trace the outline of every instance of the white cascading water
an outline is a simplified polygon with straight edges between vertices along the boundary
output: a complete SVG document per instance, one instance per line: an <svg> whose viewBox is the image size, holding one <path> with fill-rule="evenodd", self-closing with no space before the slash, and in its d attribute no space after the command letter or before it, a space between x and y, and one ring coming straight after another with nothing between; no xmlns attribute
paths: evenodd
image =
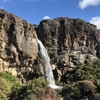
<svg viewBox="0 0 100 100"><path fill-rule="evenodd" d="M49 86L55 89L60 88L62 88L62 86L59 86L55 85L55 81L53 75L52 68L50 62L50 58L49 57L46 49L40 40L37 39L37 41L39 45L39 52L43 60L43 64L45 77L48 82L49 82Z"/></svg>

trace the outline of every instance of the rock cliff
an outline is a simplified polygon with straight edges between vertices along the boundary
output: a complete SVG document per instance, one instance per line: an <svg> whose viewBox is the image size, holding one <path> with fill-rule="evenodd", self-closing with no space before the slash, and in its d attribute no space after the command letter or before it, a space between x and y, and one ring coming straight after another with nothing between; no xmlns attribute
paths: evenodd
<svg viewBox="0 0 100 100"><path fill-rule="evenodd" d="M66 75L66 72L69 70L71 70L76 67L80 64L84 64L87 58L88 59L92 61L96 60L96 59L100 58L100 30L96 28L96 26L87 22L84 21L84 20L77 18L78 19L66 18L68 17L64 18L60 17L62 18L57 18L53 20L45 20L41 21L37 29L38 38L40 39L48 50L48 52L50 56L53 69L55 74L55 78L58 80L61 80L61 76Z"/></svg>
<svg viewBox="0 0 100 100"><path fill-rule="evenodd" d="M48 51L51 61L52 67L54 74L56 80L61 81L65 76L67 71L77 67L77 65L82 64L84 65L84 62L88 59L92 61L96 60L96 59L100 58L100 30L96 28L96 26L78 18L76 19L68 18L60 17L62 18L57 18L53 20L44 20L40 22L39 26L30 24L27 21L20 18L13 14L7 12L3 10L0 10L0 70L12 73L14 76L18 76L22 78L24 81L24 78L31 79L29 78L37 77L40 75L43 75L43 71L42 60L38 54L38 46L36 34L37 33L38 38L41 40Z"/></svg>
<svg viewBox="0 0 100 100"><path fill-rule="evenodd" d="M0 70L3 71L9 72L13 74L14 76L18 76L23 77L23 73L25 75L29 73L34 71L33 69L33 65L36 58L37 58L38 52L38 44L36 40L36 34L34 29L34 25L30 24L25 20L22 19L18 17L13 14L7 12L3 10L0 10Z"/></svg>

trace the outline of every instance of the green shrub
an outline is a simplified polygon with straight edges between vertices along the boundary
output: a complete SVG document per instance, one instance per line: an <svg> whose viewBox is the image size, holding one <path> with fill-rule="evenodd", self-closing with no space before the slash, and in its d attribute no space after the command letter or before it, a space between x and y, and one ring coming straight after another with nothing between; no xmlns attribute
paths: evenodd
<svg viewBox="0 0 100 100"><path fill-rule="evenodd" d="M0 78L0 100L8 100L7 95L9 95L11 92L9 85L10 84L7 84L6 80L2 78Z"/></svg>
<svg viewBox="0 0 100 100"><path fill-rule="evenodd" d="M7 96L5 94L4 95L0 89L0 100L8 100Z"/></svg>
<svg viewBox="0 0 100 100"><path fill-rule="evenodd" d="M79 100L79 99L81 95L80 91L77 86L73 85L74 84L69 85L67 84L62 90L60 93L61 96L62 94L62 98L63 96L65 100Z"/></svg>
<svg viewBox="0 0 100 100"><path fill-rule="evenodd" d="M30 81L25 85L16 85L12 87L12 88L11 100L12 100L12 98L18 98L14 100L23 100L25 96L26 98L27 95L32 93L37 94L38 88L40 88L40 90L41 90L45 89L48 85L48 82L43 78L39 78L35 79L31 81ZM40 91L42 92L44 91ZM43 88L44 89L42 89L42 88Z"/></svg>
<svg viewBox="0 0 100 100"><path fill-rule="evenodd" d="M95 61L94 64L96 66L100 67L100 59L99 59Z"/></svg>
<svg viewBox="0 0 100 100"><path fill-rule="evenodd" d="M80 65L76 67L77 68L72 71L67 72L67 74L69 74L67 78L69 81L74 82L81 80L90 80L96 84L100 84L100 64L99 66L100 60L94 61L96 62L91 62L88 60L87 60L85 65Z"/></svg>
<svg viewBox="0 0 100 100"><path fill-rule="evenodd" d="M10 93L11 93L11 89L13 85L18 84L18 79L11 75L10 73L0 72L0 100L8 100Z"/></svg>
<svg viewBox="0 0 100 100"><path fill-rule="evenodd" d="M0 78L0 90L1 90L3 94L7 94L11 92L9 85L10 84L7 84L6 80L2 78Z"/></svg>
<svg viewBox="0 0 100 100"><path fill-rule="evenodd" d="M7 82L8 83L10 84L8 85L13 85L18 83L19 82L18 78L14 77L11 73L1 72L0 73L0 78L4 78Z"/></svg>
<svg viewBox="0 0 100 100"><path fill-rule="evenodd" d="M100 58L99 60L92 62L88 60L85 63L85 65L80 65L78 66L74 69L70 71L67 71L66 76L67 83L68 82L70 82L66 85L65 85L61 92L61 94L65 99L66 100L75 100L84 99L88 98L88 100L92 100L92 99L93 97L96 98L96 95L98 96L97 98L100 98ZM93 99L94 100L100 100L98 99ZM78 83L77 85L75 84Z"/></svg>

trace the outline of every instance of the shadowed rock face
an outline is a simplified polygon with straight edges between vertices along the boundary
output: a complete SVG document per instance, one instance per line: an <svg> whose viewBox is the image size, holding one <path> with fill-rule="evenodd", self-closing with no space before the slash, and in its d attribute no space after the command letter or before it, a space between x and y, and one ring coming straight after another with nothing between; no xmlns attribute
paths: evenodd
<svg viewBox="0 0 100 100"><path fill-rule="evenodd" d="M0 70L10 72L14 75L16 76L26 72L32 72L33 70L32 65L33 67L34 61L36 58L38 54L38 45L36 39L34 27L33 25L28 23L27 21L22 19L18 17L13 14L7 12L3 10L0 10Z"/></svg>
<svg viewBox="0 0 100 100"><path fill-rule="evenodd" d="M55 64L55 67L58 66L58 69L63 70L61 71L57 70L57 72L54 70L54 73L59 73L58 74L58 80L59 78L59 77L65 74L69 67L70 68L75 67L79 64L84 64L84 62L87 58L88 59L92 61L96 59L100 58L100 30L97 29L95 25L89 23L84 21L84 20L78 18L76 19L66 18L68 17L64 18L60 17L62 18L57 18L53 20L45 20L41 21L39 26L38 27L37 31L38 37L43 43L47 48L51 59L52 64L53 62L53 67ZM57 74L55 75L57 78Z"/></svg>

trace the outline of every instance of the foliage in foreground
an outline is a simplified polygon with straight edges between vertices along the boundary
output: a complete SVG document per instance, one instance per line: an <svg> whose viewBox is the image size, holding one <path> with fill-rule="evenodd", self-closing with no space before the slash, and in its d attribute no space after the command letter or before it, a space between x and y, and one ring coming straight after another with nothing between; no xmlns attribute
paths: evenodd
<svg viewBox="0 0 100 100"><path fill-rule="evenodd" d="M43 78L42 77L28 81L26 84L21 84L17 78L8 73L6 73L0 72L0 100L30 100L34 98L34 100L48 100L46 99L51 100L59 100L56 93L52 88L48 87L48 82Z"/></svg>
<svg viewBox="0 0 100 100"><path fill-rule="evenodd" d="M94 61L96 62L92 62L88 60L85 63L85 65L80 65L76 68L75 69L70 71L66 73L67 79L68 82L70 82L66 84L60 94L64 97L65 100L77 100L81 99L90 100L100 100L100 60Z"/></svg>
<svg viewBox="0 0 100 100"><path fill-rule="evenodd" d="M66 82L66 85L64 82L64 87L60 93L64 98L66 100L78 100L82 99L89 100L100 100L100 60L94 61L96 62L90 62L88 59L85 63L85 65L80 65L74 69L66 73L66 78L69 83ZM57 94L49 87L48 86L48 82L43 79L45 78L38 78L30 81L25 84L26 85L19 84L19 80L10 74L8 73L1 73L0 71L0 100L28 100L34 98L36 100L60 100L57 98Z"/></svg>
<svg viewBox="0 0 100 100"><path fill-rule="evenodd" d="M9 98L10 92L11 94L11 89L13 85L18 84L18 79L13 76L9 73L0 72L0 100L8 100Z"/></svg>
<svg viewBox="0 0 100 100"><path fill-rule="evenodd" d="M22 100L30 94L33 93L34 94L38 94L39 90L41 93L45 91L43 90L48 86L48 82L44 80L46 79L42 78L38 78L33 80L32 80L27 83L28 84L22 85L16 85L12 87L12 91L11 98L10 100L14 99L15 100Z"/></svg>
<svg viewBox="0 0 100 100"><path fill-rule="evenodd" d="M10 97L10 100L34 100L32 99L37 100L60 100L58 96L57 98L57 92L56 94L55 90L50 87L48 87L48 83L45 79L40 77L40 78L35 79L28 82L27 84L23 85L17 85L16 87L16 85L12 87L12 93Z"/></svg>

